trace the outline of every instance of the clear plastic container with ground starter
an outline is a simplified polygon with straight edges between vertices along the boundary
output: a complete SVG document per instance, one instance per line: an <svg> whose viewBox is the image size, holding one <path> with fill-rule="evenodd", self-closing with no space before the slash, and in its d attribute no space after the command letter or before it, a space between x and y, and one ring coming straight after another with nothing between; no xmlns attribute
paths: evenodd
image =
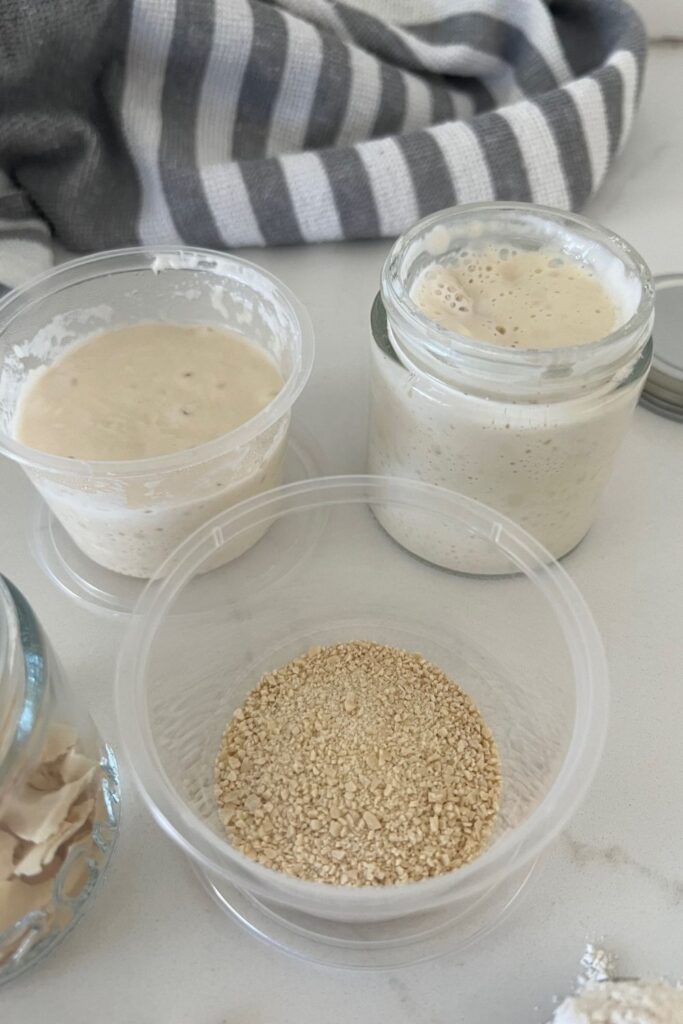
<svg viewBox="0 0 683 1024"><path fill-rule="evenodd" d="M649 271L640 256L622 239L585 219L529 204L492 202L444 210L419 223L394 244L382 272L381 291L372 309L371 402L368 465L370 472L423 480L470 496L500 510L525 528L558 559L574 548L588 531L649 368L652 353L653 289ZM549 248L592 269L613 298L623 324L600 341L568 347L541 349L505 347L456 333L427 318L413 300L414 285L425 269L436 262L447 264L454 254L491 246L504 252L536 252ZM492 574L501 571L498 562L476 545L450 550L439 537L422 537L409 516L383 524L399 542L426 558L451 569Z"/></svg>
<svg viewBox="0 0 683 1024"><path fill-rule="evenodd" d="M0 301L0 451L20 463L40 494L79 549L98 566L132 577L148 578L184 538L212 516L243 499L280 484L292 406L310 374L313 355L312 329L307 313L289 290L270 274L243 259L207 250L157 247L110 251L64 264ZM27 447L14 437L14 419L21 391L33 372L54 362L65 350L106 329L147 321L215 325L234 331L265 350L277 366L285 383L277 396L256 415L232 431L196 447L163 456L121 461L85 461L43 453ZM258 537L242 538L244 548ZM240 554L236 547L226 558Z"/></svg>
<svg viewBox="0 0 683 1024"><path fill-rule="evenodd" d="M494 928L515 905L541 853L567 823L587 789L599 761L606 728L607 682L603 647L587 607L571 580L536 541L500 514L448 490L417 482L378 477L337 477L294 483L250 500L214 519L185 543L147 589L128 624L117 672L116 696L120 733L140 792L158 823L193 861L203 885L226 911L258 936L306 959L357 968L381 967L422 960L468 946ZM214 797L214 762L227 720L262 676L312 647L352 640L368 640L423 654L472 696L497 743L503 775L500 808L490 844L482 855L460 869L419 882L372 887L339 886L301 880L269 869L237 851L226 838ZM505 566L509 575L488 579L446 572L410 554L379 525L394 516L409 516L426 536L438 534L454 546L474 542ZM252 530L267 531L262 540L234 562L207 574L204 569ZM296 538L305 533L306 549L297 549Z"/></svg>

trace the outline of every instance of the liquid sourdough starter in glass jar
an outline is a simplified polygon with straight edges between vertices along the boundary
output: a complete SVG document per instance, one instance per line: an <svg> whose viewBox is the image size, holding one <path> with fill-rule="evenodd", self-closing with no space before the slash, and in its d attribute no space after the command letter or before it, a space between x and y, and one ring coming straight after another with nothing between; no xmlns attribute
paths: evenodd
<svg viewBox="0 0 683 1024"><path fill-rule="evenodd" d="M395 243L383 269L381 291L372 310L372 377L369 470L374 473L419 479L469 495L504 513L528 530L558 559L576 546L588 531L650 364L653 299L651 276L641 257L623 240L583 218L528 204L490 203L443 210L418 224ZM425 535L408 511L377 511L379 520L398 543L431 562L464 572L497 573L507 568L474 540L454 546L436 533Z"/></svg>

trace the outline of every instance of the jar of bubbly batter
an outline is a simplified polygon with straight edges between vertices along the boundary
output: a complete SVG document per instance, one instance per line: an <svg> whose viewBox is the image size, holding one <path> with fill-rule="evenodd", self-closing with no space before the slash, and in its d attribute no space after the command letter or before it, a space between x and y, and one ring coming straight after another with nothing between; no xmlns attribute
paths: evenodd
<svg viewBox="0 0 683 1024"><path fill-rule="evenodd" d="M502 512L531 532L557 559L573 549L587 533L650 365L654 296L650 272L640 255L621 238L578 216L527 203L487 203L448 209L422 220L395 243L383 268L380 291L372 310L371 410L368 463L370 472L423 480L471 496ZM434 531L424 536L408 511L379 511L378 518L397 542L429 561L464 572L493 573L506 570L472 541L453 546Z"/></svg>

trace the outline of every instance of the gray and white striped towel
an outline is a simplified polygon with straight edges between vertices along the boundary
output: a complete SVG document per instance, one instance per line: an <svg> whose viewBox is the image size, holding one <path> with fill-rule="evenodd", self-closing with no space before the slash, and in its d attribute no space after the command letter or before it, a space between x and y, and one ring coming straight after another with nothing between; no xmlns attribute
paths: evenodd
<svg viewBox="0 0 683 1024"><path fill-rule="evenodd" d="M180 241L219 248L395 235L426 213L452 204L493 198L530 200L563 208L579 207L598 186L629 132L642 80L646 44L641 20L623 0L357 0L357 4L327 0L0 0L0 253L0 281L12 287L50 262L48 234L74 252L141 243Z"/></svg>

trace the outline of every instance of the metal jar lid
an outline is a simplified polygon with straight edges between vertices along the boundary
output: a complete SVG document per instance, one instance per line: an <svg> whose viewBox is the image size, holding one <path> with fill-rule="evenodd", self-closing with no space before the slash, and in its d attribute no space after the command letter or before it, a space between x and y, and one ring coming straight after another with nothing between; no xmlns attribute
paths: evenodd
<svg viewBox="0 0 683 1024"><path fill-rule="evenodd" d="M656 299L655 304L654 351L652 365L641 396L641 403L654 412L672 419L683 421L683 274L671 274L655 278Z"/></svg>

